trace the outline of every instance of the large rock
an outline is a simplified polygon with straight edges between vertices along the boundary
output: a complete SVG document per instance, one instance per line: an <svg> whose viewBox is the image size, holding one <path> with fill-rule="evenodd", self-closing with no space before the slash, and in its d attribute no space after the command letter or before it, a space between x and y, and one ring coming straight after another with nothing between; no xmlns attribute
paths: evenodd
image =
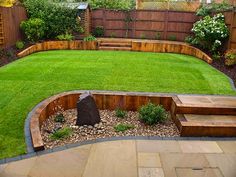
<svg viewBox="0 0 236 177"><path fill-rule="evenodd" d="M86 125L91 125L93 126L101 121L101 120L98 109L96 105L95 101L91 94L89 92L81 95L79 100L77 104L77 113L78 111L76 125L81 125L79 126Z"/></svg>

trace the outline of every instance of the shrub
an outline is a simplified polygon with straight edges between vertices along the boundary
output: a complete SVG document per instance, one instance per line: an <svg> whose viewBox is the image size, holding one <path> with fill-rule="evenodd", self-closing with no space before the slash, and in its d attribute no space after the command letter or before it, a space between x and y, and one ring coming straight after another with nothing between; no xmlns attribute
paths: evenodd
<svg viewBox="0 0 236 177"><path fill-rule="evenodd" d="M116 37L116 33L114 32L113 31L110 35L111 38L115 38Z"/></svg>
<svg viewBox="0 0 236 177"><path fill-rule="evenodd" d="M163 122L167 119L167 115L168 115L164 108L160 105L156 105L151 103L148 103L148 104L141 107L139 111L139 116L140 120L149 125L151 125L155 124L159 122Z"/></svg>
<svg viewBox="0 0 236 177"><path fill-rule="evenodd" d="M145 39L146 37L147 36L143 33L141 33L140 36L141 39Z"/></svg>
<svg viewBox="0 0 236 177"><path fill-rule="evenodd" d="M136 128L134 127L136 126L129 124L118 124L114 127L115 131L120 132L124 132L130 129Z"/></svg>
<svg viewBox="0 0 236 177"><path fill-rule="evenodd" d="M124 118L127 114L126 111L122 110L118 108L117 110L116 108L115 115L120 118Z"/></svg>
<svg viewBox="0 0 236 177"><path fill-rule="evenodd" d="M196 15L201 16L203 16L212 15L210 14L215 13L229 10L233 8L231 5L230 5L225 1L221 2L223 3L215 3L213 2L209 4L203 4L197 11Z"/></svg>
<svg viewBox="0 0 236 177"><path fill-rule="evenodd" d="M25 33L27 39L32 42L35 42L43 38L45 33L45 24L43 20L38 18L29 18L31 19L21 22L20 27L24 32L24 35Z"/></svg>
<svg viewBox="0 0 236 177"><path fill-rule="evenodd" d="M160 40L161 38L161 33L160 32L156 32L155 37L156 40Z"/></svg>
<svg viewBox="0 0 236 177"><path fill-rule="evenodd" d="M90 41L96 41L97 40L94 36L90 35L86 37L83 39L83 40L87 42Z"/></svg>
<svg viewBox="0 0 236 177"><path fill-rule="evenodd" d="M56 39L61 40L70 41L74 39L73 35L68 33L60 35L59 34L56 38Z"/></svg>
<svg viewBox="0 0 236 177"><path fill-rule="evenodd" d="M102 26L98 26L94 29L93 34L95 37L100 37L104 36L104 27Z"/></svg>
<svg viewBox="0 0 236 177"><path fill-rule="evenodd" d="M54 119L55 122L60 122L61 123L65 122L65 118L63 114L61 113L57 115L56 115Z"/></svg>
<svg viewBox="0 0 236 177"><path fill-rule="evenodd" d="M174 35L170 35L169 37L168 35L168 40L172 41L176 41L176 36Z"/></svg>
<svg viewBox="0 0 236 177"><path fill-rule="evenodd" d="M230 66L235 65L236 63L236 49L230 49L232 50L228 50L225 54L225 65Z"/></svg>
<svg viewBox="0 0 236 177"><path fill-rule="evenodd" d="M19 49L23 49L24 47L24 42L22 41L17 41L16 44L16 48Z"/></svg>
<svg viewBox="0 0 236 177"><path fill-rule="evenodd" d="M135 0L90 0L88 1L93 9L104 8L108 9L121 10L127 10L134 9L136 4L135 5Z"/></svg>
<svg viewBox="0 0 236 177"><path fill-rule="evenodd" d="M194 36L192 39L191 44L199 47L203 49L206 49L212 52L213 53L215 53L222 44L224 40L228 37L229 33L229 31L225 23L224 16L224 15L220 13L212 17L208 16L207 16L200 20L195 23L192 29L193 34L194 32Z"/></svg>
<svg viewBox="0 0 236 177"><path fill-rule="evenodd" d="M73 132L71 128L67 127L60 129L53 133L50 137L51 139L56 140L63 139L69 137L72 133Z"/></svg>
<svg viewBox="0 0 236 177"><path fill-rule="evenodd" d="M65 34L68 31L72 32L73 31L77 31L79 30L77 20L77 9L73 9L61 4L55 3L52 2L54 1L46 0L24 0L24 5L30 18L38 18L42 19L45 23L45 38L50 39L52 39L61 34Z"/></svg>

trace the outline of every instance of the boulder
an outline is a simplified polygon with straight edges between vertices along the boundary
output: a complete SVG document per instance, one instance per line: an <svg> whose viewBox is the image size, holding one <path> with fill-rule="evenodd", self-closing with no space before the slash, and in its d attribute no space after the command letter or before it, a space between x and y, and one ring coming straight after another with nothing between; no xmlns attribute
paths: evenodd
<svg viewBox="0 0 236 177"><path fill-rule="evenodd" d="M82 126L85 125L89 125L93 126L101 121L101 120L97 106L93 97L89 92L87 92L83 94L82 93L79 100L77 104L77 118L76 125Z"/></svg>

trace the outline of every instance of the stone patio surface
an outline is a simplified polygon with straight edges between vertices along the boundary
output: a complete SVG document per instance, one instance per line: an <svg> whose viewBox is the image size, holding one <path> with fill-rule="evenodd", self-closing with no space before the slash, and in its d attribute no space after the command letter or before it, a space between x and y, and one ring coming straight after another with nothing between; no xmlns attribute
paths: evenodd
<svg viewBox="0 0 236 177"><path fill-rule="evenodd" d="M184 141L148 140L120 140L118 141L110 141L81 146L57 152L37 156L27 159L6 164L0 165L0 177L236 177L236 141Z"/></svg>

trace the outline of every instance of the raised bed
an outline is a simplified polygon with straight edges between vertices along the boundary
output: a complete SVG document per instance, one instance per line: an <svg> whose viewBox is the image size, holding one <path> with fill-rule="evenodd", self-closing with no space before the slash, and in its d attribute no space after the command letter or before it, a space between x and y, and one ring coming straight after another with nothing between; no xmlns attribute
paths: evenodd
<svg viewBox="0 0 236 177"><path fill-rule="evenodd" d="M35 44L24 50L18 54L18 57L23 57L39 51L56 50L99 50L99 46L101 41L103 40L114 41L118 43L123 41L127 41L127 40L131 42L131 51L152 52L159 52L174 53L190 55L196 57L205 61L208 63L212 63L212 59L206 54L200 50L187 44L182 42L168 41L143 40L127 39L100 39L97 41L92 41L88 42L82 41L48 41L40 43Z"/></svg>
<svg viewBox="0 0 236 177"><path fill-rule="evenodd" d="M171 116L178 128L181 136L236 136L236 116L230 117L229 114L235 113L233 114L236 115L236 104L229 104L227 108L227 102L231 101L236 100L236 97L217 97L217 99L221 99L223 103L225 101L226 105L221 107L214 104L215 103L206 105L206 104L201 107L201 103L197 102L195 106L193 103L187 104L181 101L178 95L173 95L153 93L143 93L121 92L92 92L99 110L114 110L118 107L128 111L135 111L143 105L149 102L157 104L161 104L168 111L170 111ZM30 131L34 150L38 151L44 149L44 143L41 136L40 129L44 121L52 115L56 114L56 107L60 106L64 110L72 109L76 108L76 104L80 96L83 91L72 91L70 92L62 93L47 99L38 105L29 115L30 119ZM210 122L189 121L181 116L178 115L182 114L194 114L198 117L198 114L205 113L205 117L208 110L211 115L219 113L218 109L222 112L220 113L225 115L219 124L209 123ZM235 121L228 122L224 122L224 117L226 117L228 116ZM189 99L195 100L197 99L201 100L202 97L193 96L189 96ZM216 97L212 96L207 98L211 98L215 99ZM211 122L211 118L207 117Z"/></svg>

